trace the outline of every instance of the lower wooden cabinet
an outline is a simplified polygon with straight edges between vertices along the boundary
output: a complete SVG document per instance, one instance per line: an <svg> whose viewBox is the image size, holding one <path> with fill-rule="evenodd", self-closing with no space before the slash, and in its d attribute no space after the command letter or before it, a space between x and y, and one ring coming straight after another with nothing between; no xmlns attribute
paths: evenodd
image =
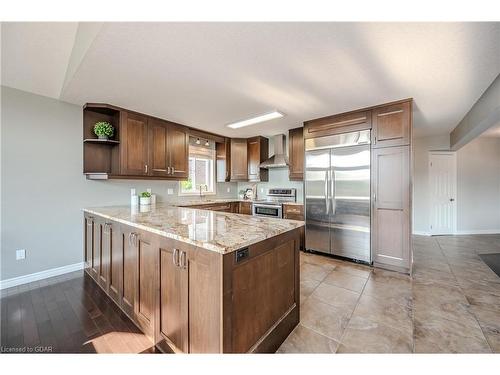
<svg viewBox="0 0 500 375"><path fill-rule="evenodd" d="M157 344L163 351L188 352L189 337L188 320L188 308L189 286L188 282L189 270L189 250L176 245L173 240L165 239L160 242L159 251L159 290L157 336Z"/></svg>
<svg viewBox="0 0 500 375"><path fill-rule="evenodd" d="M157 235L99 217L85 214L85 247L86 271L110 297L134 322L158 348L165 352L188 353L255 352L274 352L299 322L299 260L300 228L258 243L232 253L223 254ZM99 254L99 262L95 263L88 253ZM274 292L269 294L269 286L276 287Z"/></svg>
<svg viewBox="0 0 500 375"><path fill-rule="evenodd" d="M252 202L239 202L239 213L242 214L251 215L253 214L252 209L253 207Z"/></svg>
<svg viewBox="0 0 500 375"><path fill-rule="evenodd" d="M376 149L372 150L372 250L374 265L392 268L403 271L408 272L411 264L410 223L410 198L411 194L410 177L410 146L401 146Z"/></svg>

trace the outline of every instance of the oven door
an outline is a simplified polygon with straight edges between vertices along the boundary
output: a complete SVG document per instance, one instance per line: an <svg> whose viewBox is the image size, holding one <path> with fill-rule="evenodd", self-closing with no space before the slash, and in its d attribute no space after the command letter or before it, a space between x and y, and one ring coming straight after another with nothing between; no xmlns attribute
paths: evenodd
<svg viewBox="0 0 500 375"><path fill-rule="evenodd" d="M281 218L282 216L282 206L280 205L254 204L253 207L253 216L274 217Z"/></svg>

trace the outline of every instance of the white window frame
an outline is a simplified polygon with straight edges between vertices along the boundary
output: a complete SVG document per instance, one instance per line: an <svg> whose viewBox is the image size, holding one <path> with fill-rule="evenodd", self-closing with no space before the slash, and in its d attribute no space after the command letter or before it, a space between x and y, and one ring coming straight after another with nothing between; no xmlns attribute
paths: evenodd
<svg viewBox="0 0 500 375"><path fill-rule="evenodd" d="M205 195L217 195L216 188L216 163L215 152L212 159L208 158L203 158L189 155L189 162L193 161L195 166L195 159L202 159L212 161L212 170L211 177L212 181L213 191L203 191L202 194ZM179 185L178 196L195 196L200 194L199 190L184 192L182 188L182 182L184 181L179 181ZM195 180L193 178L193 185L196 186ZM207 163L207 168L209 168L210 163ZM190 169L189 172L190 174Z"/></svg>

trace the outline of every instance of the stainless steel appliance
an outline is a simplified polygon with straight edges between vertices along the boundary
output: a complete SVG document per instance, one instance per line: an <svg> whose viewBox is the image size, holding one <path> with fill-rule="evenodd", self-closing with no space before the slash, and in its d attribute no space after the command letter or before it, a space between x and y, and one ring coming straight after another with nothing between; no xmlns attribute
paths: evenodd
<svg viewBox="0 0 500 375"><path fill-rule="evenodd" d="M340 256L371 264L370 232L370 130L342 134L305 140L305 249Z"/></svg>
<svg viewBox="0 0 500 375"><path fill-rule="evenodd" d="M274 217L283 218L283 208L282 204L288 202L296 202L296 189L292 188L278 188L276 189L269 189L266 198L263 200L258 200L253 203L253 215L258 216Z"/></svg>

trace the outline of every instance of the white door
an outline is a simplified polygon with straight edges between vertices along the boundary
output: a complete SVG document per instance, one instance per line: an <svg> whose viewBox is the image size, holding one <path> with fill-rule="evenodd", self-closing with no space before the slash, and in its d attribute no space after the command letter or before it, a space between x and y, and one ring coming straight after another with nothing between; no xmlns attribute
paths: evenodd
<svg viewBox="0 0 500 375"><path fill-rule="evenodd" d="M430 204L430 231L431 235L437 235L454 234L456 230L456 193L457 189L456 174L456 156L455 152L429 152L429 182Z"/></svg>

